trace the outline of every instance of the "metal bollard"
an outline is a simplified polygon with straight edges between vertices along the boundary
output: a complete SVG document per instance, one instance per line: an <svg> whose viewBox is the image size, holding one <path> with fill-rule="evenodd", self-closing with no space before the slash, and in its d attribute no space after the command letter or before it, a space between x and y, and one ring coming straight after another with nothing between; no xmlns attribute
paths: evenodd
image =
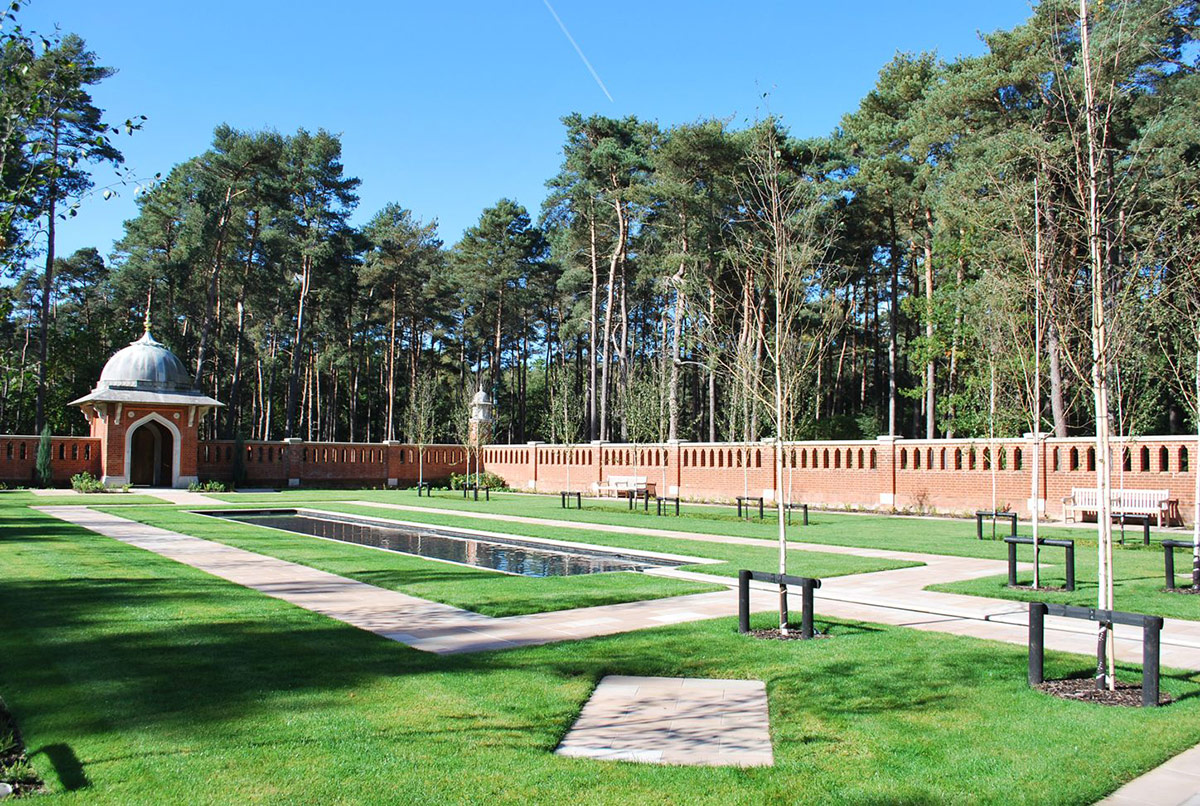
<svg viewBox="0 0 1200 806"><path fill-rule="evenodd" d="M1159 675L1160 635L1163 624L1163 619L1158 617L1146 617L1143 623L1143 672L1142 703L1143 707L1157 707L1159 700Z"/></svg>
<svg viewBox="0 0 1200 806"><path fill-rule="evenodd" d="M738 601L739 629L739 633L748 633L750 630L750 586L751 572L747 570L740 570L738 577Z"/></svg>
<svg viewBox="0 0 1200 806"><path fill-rule="evenodd" d="M1031 686L1042 683L1044 679L1044 620L1047 610L1046 605L1042 603L1029 603L1029 634L1028 681Z"/></svg>

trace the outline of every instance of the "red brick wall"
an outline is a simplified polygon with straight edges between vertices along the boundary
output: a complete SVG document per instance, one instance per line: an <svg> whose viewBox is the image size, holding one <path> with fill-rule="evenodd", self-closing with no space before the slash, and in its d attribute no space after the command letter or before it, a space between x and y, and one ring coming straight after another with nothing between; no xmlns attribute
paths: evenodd
<svg viewBox="0 0 1200 806"><path fill-rule="evenodd" d="M421 472L420 455L417 446L394 443L308 443L297 440L269 442L251 441L244 443L245 486L283 487L290 486L382 486L393 480L402 487L416 483ZM202 480L213 479L231 482L234 474L235 441L204 441L197 448L198 474ZM424 447L423 467L425 480L444 481L454 472L463 473L466 467L466 451L459 445L432 445Z"/></svg>
<svg viewBox="0 0 1200 806"><path fill-rule="evenodd" d="M783 452L782 487L790 500L825 505L875 509L962 513L993 507L993 484L996 505L1029 516L1034 443L1028 439L976 440L909 440L882 438L870 441L830 441L787 444ZM729 501L739 495L772 497L775 484L774 448L771 444L681 443L636 446L616 443L593 443L569 448L541 444L488 446L483 452L483 468L502 476L512 488L552 492L567 489L589 492L613 476L644 475L662 494L707 501ZM1194 496L1195 437L1142 437L1125 441L1128 459L1120 462L1121 447L1114 447L1113 486L1134 489L1167 489L1180 502L1180 514L1190 523ZM1093 487L1095 482L1088 455L1092 443L1087 437L1044 441L1039 471L1039 497L1048 516L1062 517L1062 499L1075 487Z"/></svg>
<svg viewBox="0 0 1200 806"><path fill-rule="evenodd" d="M1028 516L1033 458L1031 440L880 440L809 442L785 445L782 460L782 487L792 500L830 506L959 513L992 507L994 483L996 505ZM613 476L645 476L662 494L707 501L729 501L741 494L771 498L775 485L775 450L771 444L679 443L648 445L594 443L568 447L532 443L524 445L493 445L481 450L482 468L502 476L513 489L552 492L567 489L589 492ZM353 486L412 485L418 478L418 450L413 444L279 442L245 442L246 486ZM1139 437L1114 446L1113 486L1134 489L1166 489L1179 501L1182 518L1192 520L1197 440L1185 437ZM93 419L93 438L54 437L55 479L64 483L77 471L118 475L122 471L125 430L145 413L134 407L135 415L113 423ZM1089 438L1047 439L1041 449L1039 492L1048 516L1062 517L1062 500L1074 488L1095 486ZM233 479L233 441L194 442L190 429L180 427L184 439L181 475L188 475L191 460L200 479ZM38 439L34 436L0 436L0 481L25 485L32 480ZM424 448L424 478L437 481L467 470L467 452L459 445L434 445ZM111 434L108 457L101 456L102 439ZM186 411L175 422L186 424Z"/></svg>
<svg viewBox="0 0 1200 806"><path fill-rule="evenodd" d="M64 486L69 484L71 476L86 471L99 478L100 473L100 440L90 437L51 437L51 464L54 484ZM38 436L0 436L0 481L10 486L26 486L34 482L37 449L40 441Z"/></svg>

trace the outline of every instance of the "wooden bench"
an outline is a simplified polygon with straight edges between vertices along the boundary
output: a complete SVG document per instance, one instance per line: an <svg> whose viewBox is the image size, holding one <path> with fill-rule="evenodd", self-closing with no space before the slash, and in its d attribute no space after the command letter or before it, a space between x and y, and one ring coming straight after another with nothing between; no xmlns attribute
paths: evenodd
<svg viewBox="0 0 1200 806"><path fill-rule="evenodd" d="M1175 517L1178 510L1178 499L1171 499L1169 490L1124 489L1118 490L1111 490L1110 509L1112 515L1139 515L1156 517L1160 526L1166 525ZM1075 520L1078 513L1097 513L1099 508L1097 490L1093 488L1072 488L1072 495L1063 499L1063 512L1064 520Z"/></svg>
<svg viewBox="0 0 1200 806"><path fill-rule="evenodd" d="M656 483L648 482L646 476L610 476L605 482L597 486L597 492L602 496L610 493L616 497L634 497L645 494L656 495Z"/></svg>

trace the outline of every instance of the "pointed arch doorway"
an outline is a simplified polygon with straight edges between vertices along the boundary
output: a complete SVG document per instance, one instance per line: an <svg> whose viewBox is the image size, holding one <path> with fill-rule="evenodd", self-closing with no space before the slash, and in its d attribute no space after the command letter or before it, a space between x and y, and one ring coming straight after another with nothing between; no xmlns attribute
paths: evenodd
<svg viewBox="0 0 1200 806"><path fill-rule="evenodd" d="M129 481L133 486L174 487L178 472L178 442L174 429L164 423L152 414L129 432L128 455Z"/></svg>

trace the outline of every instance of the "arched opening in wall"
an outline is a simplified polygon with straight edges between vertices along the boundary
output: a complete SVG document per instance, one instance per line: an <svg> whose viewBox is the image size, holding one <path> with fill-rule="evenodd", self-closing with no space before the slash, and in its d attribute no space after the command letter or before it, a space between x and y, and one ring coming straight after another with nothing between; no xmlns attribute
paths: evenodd
<svg viewBox="0 0 1200 806"><path fill-rule="evenodd" d="M683 451L681 455L681 467L689 467L689 456L687 451Z"/></svg>
<svg viewBox="0 0 1200 806"><path fill-rule="evenodd" d="M975 448L971 447L968 452L968 470L976 470L977 456Z"/></svg>
<svg viewBox="0 0 1200 806"><path fill-rule="evenodd" d="M724 451L717 451L717 457L718 467L724 467Z"/></svg>
<svg viewBox="0 0 1200 806"><path fill-rule="evenodd" d="M1023 454L1021 448L1018 447L1014 449L1013 458L1013 468L1015 471L1019 471L1023 469Z"/></svg>
<svg viewBox="0 0 1200 806"><path fill-rule="evenodd" d="M1164 446L1159 449L1159 464L1158 468L1159 472L1168 472L1169 468L1169 450Z"/></svg>
<svg viewBox="0 0 1200 806"><path fill-rule="evenodd" d="M733 467L733 450L729 449L727 452L727 456L726 458L727 462L727 466Z"/></svg>
<svg viewBox="0 0 1200 806"><path fill-rule="evenodd" d="M755 467L760 469L762 465L761 456L761 450L755 450Z"/></svg>
<svg viewBox="0 0 1200 806"><path fill-rule="evenodd" d="M822 465L824 469L828 469L830 465L829 462L829 452L827 448L823 452L823 465Z"/></svg>
<svg viewBox="0 0 1200 806"><path fill-rule="evenodd" d="M933 448L928 448L926 452L926 468L930 470L934 469Z"/></svg>
<svg viewBox="0 0 1200 806"><path fill-rule="evenodd" d="M1069 453L1069 460L1068 469L1071 471L1075 471L1079 469L1079 457L1078 448L1072 447Z"/></svg>
<svg viewBox="0 0 1200 806"><path fill-rule="evenodd" d="M1001 448L997 456L998 466L998 470L1007 470L1007 451L1005 448Z"/></svg>
<svg viewBox="0 0 1200 806"><path fill-rule="evenodd" d="M840 450L834 450L834 469L841 469L841 455Z"/></svg>
<svg viewBox="0 0 1200 806"><path fill-rule="evenodd" d="M800 466L802 469L807 468L808 464L808 452L802 449L799 453L800 462Z"/></svg>
<svg viewBox="0 0 1200 806"><path fill-rule="evenodd" d="M955 449L954 456L954 469L960 471L963 469L963 455L961 449Z"/></svg>
<svg viewBox="0 0 1200 806"><path fill-rule="evenodd" d="M1122 450L1122 469L1126 472L1132 472L1132 453L1128 447L1124 447Z"/></svg>
<svg viewBox="0 0 1200 806"><path fill-rule="evenodd" d="M1177 466L1178 472L1184 473L1189 471L1189 461L1188 450L1185 446L1178 449L1178 461Z"/></svg>
<svg viewBox="0 0 1200 806"><path fill-rule="evenodd" d="M131 484L137 486L172 486L174 481L172 470L176 446L173 434L159 422L151 419L146 419L134 429L131 436L129 478Z"/></svg>
<svg viewBox="0 0 1200 806"><path fill-rule="evenodd" d="M699 467L708 467L706 452L702 450L700 452L700 460Z"/></svg>
<svg viewBox="0 0 1200 806"><path fill-rule="evenodd" d="M939 469L944 471L946 468L946 448L940 449L939 464Z"/></svg>
<svg viewBox="0 0 1200 806"><path fill-rule="evenodd" d="M743 451L739 448L736 452L736 459L737 467L743 467Z"/></svg>
<svg viewBox="0 0 1200 806"><path fill-rule="evenodd" d="M875 449L871 449L869 455L869 459L870 469L875 470L877 467L877 453Z"/></svg>
<svg viewBox="0 0 1200 806"><path fill-rule="evenodd" d="M990 470L992 460L990 448L985 447L982 452L982 462L983 470Z"/></svg>
<svg viewBox="0 0 1200 806"><path fill-rule="evenodd" d="M1095 471L1096 454L1094 447L1089 447L1087 451L1087 470L1091 472Z"/></svg>
<svg viewBox="0 0 1200 806"><path fill-rule="evenodd" d="M1052 470L1056 472L1060 470L1060 457L1059 450L1057 447L1052 450Z"/></svg>
<svg viewBox="0 0 1200 806"><path fill-rule="evenodd" d="M907 469L908 460L907 449L902 449L900 453L900 469Z"/></svg>
<svg viewBox="0 0 1200 806"><path fill-rule="evenodd" d="M864 469L864 451L860 448L857 455L857 465L858 469Z"/></svg>
<svg viewBox="0 0 1200 806"><path fill-rule="evenodd" d="M913 455L913 467L918 470L921 469L922 464L922 460L921 453L920 449L915 449Z"/></svg>
<svg viewBox="0 0 1200 806"><path fill-rule="evenodd" d="M1151 466L1150 451L1148 447L1142 447L1140 451L1140 457L1139 468L1141 472L1150 472Z"/></svg>

